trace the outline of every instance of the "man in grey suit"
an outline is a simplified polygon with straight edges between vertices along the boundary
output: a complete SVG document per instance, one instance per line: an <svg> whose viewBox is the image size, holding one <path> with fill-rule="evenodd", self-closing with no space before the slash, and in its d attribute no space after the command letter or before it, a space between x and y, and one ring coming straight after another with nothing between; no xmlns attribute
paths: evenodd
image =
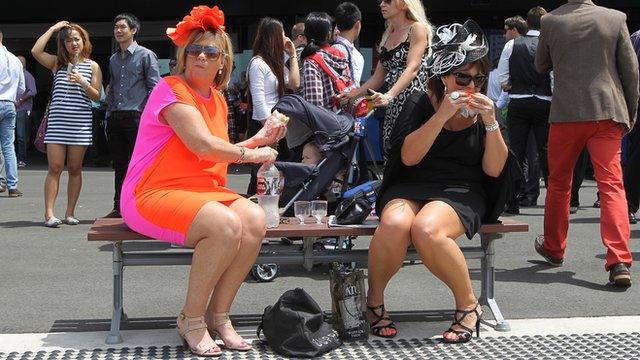
<svg viewBox="0 0 640 360"><path fill-rule="evenodd" d="M591 156L600 193L601 205L601 238L607 250L605 270L609 272L609 283L618 286L631 286L630 268L633 258L629 248L630 228L620 162L621 137L633 127L637 112L639 92L638 67L637 59L631 43L624 13L598 6L589 0L569 0L566 4L542 17L541 30L535 62L538 71L544 73L554 70L555 84L549 119L551 124L548 141L549 180L546 198L544 218L544 235L535 240L535 249L552 266L562 266L567 242L569 202L573 168L582 149L586 146Z"/></svg>

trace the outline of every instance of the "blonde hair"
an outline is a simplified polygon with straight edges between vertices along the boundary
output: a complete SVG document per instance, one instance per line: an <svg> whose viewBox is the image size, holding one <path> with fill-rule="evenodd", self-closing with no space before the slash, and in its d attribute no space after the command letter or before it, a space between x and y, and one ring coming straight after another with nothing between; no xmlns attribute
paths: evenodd
<svg viewBox="0 0 640 360"><path fill-rule="evenodd" d="M176 55L176 66L173 74L176 75L184 74L186 63L186 52L185 50L188 45L204 40L213 39L214 43L219 47L222 52L221 56L224 57L222 73L216 73L216 75L213 82L217 89L223 90L227 88L233 69L233 50L231 41L229 37L225 32L213 31L194 30L189 36L187 43L183 47L178 47Z"/></svg>
<svg viewBox="0 0 640 360"><path fill-rule="evenodd" d="M406 6L405 14L408 19L412 20L424 25L427 31L427 42L426 47L428 56L430 56L431 52L430 46L432 42L433 35L433 31L431 23L427 19L426 13L421 0L396 0L399 4L404 3ZM386 41L392 29L390 25L387 21L385 25L385 30L382 37L379 47L379 51Z"/></svg>

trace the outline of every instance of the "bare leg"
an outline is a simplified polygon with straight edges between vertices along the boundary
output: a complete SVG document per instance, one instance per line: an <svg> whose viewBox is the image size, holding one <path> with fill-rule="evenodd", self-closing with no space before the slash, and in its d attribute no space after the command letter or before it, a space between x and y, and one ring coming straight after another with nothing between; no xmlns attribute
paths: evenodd
<svg viewBox="0 0 640 360"><path fill-rule="evenodd" d="M396 199L389 202L382 211L379 225L371 241L368 253L368 288L367 305L372 306L378 306L384 303L384 291L391 278L400 268L406 255L407 247L411 244L410 231L415 215L419 209L418 203L401 199ZM392 329L381 329L380 335L389 336L396 332ZM375 326L382 327L389 324L389 321L382 321ZM373 314L369 314L370 320L374 320ZM385 316L385 313L377 315Z"/></svg>
<svg viewBox="0 0 640 360"><path fill-rule="evenodd" d="M189 277L188 288L183 313L188 317L204 316L208 301L213 288L223 273L227 269L238 252L242 230L242 225L238 216L226 206L216 202L210 202L201 208L190 227L184 245L194 248L194 252ZM213 341L205 327L188 333L190 347L208 348L213 346Z"/></svg>
<svg viewBox="0 0 640 360"><path fill-rule="evenodd" d="M225 271L216 285L206 313L207 323L214 326L210 328L219 332L220 336L227 346L238 345L245 341L236 332L228 321L225 325L222 315L214 316L214 314L228 313L232 303L243 281L254 264L259 252L266 231L264 211L256 204L242 197L231 204L230 209L236 213L242 224L242 232L239 250L231 262L230 266Z"/></svg>
<svg viewBox="0 0 640 360"><path fill-rule="evenodd" d="M46 220L54 216L54 209L59 187L60 176L64 168L66 153L66 145L56 144L47 144L47 149L48 171L44 185L45 208L45 212L44 216Z"/></svg>
<svg viewBox="0 0 640 360"><path fill-rule="evenodd" d="M472 288L466 261L461 250L455 241L465 230L458 216L452 207L443 202L434 201L425 205L416 216L414 223L411 229L411 237L414 245L424 263L429 270L449 287L453 293L457 309L466 309L473 308L477 301ZM463 324L471 329L476 320L476 316L473 312L465 318ZM451 339L456 339L457 335L453 333L445 333L444 336ZM454 329L459 330L456 325Z"/></svg>
<svg viewBox="0 0 640 360"><path fill-rule="evenodd" d="M75 216L74 212L80 193L82 185L82 165L87 146L67 146L67 169L69 177L67 190L68 196L68 202L65 217Z"/></svg>

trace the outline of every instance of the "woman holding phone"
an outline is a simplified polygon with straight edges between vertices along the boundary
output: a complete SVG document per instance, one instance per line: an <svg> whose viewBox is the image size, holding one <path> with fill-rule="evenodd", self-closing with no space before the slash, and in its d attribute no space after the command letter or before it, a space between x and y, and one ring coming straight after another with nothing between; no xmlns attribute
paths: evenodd
<svg viewBox="0 0 640 360"><path fill-rule="evenodd" d="M52 93L48 114L48 124L44 141L47 146L48 171L45 182L45 211L44 215L46 227L57 227L63 222L70 225L76 225L80 222L75 216L75 209L82 185L82 165L85 152L88 146L92 144L92 117L91 100L99 101L101 93L102 77L99 65L90 59L92 48L88 32L78 24L60 21L48 29L36 42L31 51L36 60L54 74ZM65 166L65 159L69 176L67 191L68 201L64 219L60 220L54 214L54 205L58 193L60 176ZM56 55L45 52L45 47L50 38L57 32L57 51Z"/></svg>

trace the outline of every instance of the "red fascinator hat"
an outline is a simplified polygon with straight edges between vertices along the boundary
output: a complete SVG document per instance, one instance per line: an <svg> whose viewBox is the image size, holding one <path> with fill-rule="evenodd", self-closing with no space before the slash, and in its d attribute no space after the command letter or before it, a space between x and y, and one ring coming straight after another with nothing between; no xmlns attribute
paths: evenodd
<svg viewBox="0 0 640 360"><path fill-rule="evenodd" d="M225 21L223 12L216 5L212 8L204 5L194 7L191 11L190 14L184 17L183 20L178 23L175 28L167 28L166 33L168 37L172 40L175 45L182 47L187 43L189 36L193 30L200 29L205 31L210 30L214 30L224 32L225 30L224 23Z"/></svg>

